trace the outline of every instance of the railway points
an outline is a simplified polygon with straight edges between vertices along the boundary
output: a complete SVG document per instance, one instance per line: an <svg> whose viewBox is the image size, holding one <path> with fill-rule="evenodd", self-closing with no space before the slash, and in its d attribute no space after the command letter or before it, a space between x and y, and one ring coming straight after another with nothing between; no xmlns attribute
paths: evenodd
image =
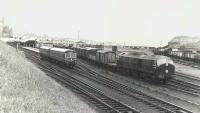
<svg viewBox="0 0 200 113"><path fill-rule="evenodd" d="M0 112L5 113L34 113L38 112L43 113L47 112L50 113L56 113L54 112L63 113L71 112L82 113L96 113L97 111L79 99L79 97L75 96L73 92L63 87L49 77L31 62L24 58L24 55L20 53L26 53L24 52L16 51L16 49L7 45L6 43L0 42L0 70L1 92L0 94L1 98L1 105L0 103L1 108Z"/></svg>
<svg viewBox="0 0 200 113"><path fill-rule="evenodd" d="M3 14L0 18L0 100L0 113L36 113L105 113L200 113L200 37L199 8L200 1L196 0L191 1L181 0L172 1L164 0L161 2L157 0L150 1L146 0L139 1L133 0L85 0L58 0L45 1L37 0L31 0L27 2L24 0L17 4L15 0L3 1L0 5L2 9L0 12ZM15 11L7 11L13 9L14 6ZM4 46L5 42L9 47ZM63 90L67 90L66 95ZM29 66L24 62L28 62Z"/></svg>

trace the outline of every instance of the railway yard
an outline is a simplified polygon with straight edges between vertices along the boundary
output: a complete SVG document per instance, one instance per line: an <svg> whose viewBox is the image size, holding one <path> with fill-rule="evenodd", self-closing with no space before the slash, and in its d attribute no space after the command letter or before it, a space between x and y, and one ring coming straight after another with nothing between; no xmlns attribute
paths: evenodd
<svg viewBox="0 0 200 113"><path fill-rule="evenodd" d="M43 71L49 76L54 79L59 83L68 88L79 95L85 101L95 106L103 113L107 112L108 113L194 113L200 113L200 72L198 64L194 68L193 64L187 65L186 66L186 62L175 61L175 72L171 80L165 84L153 83L149 81L145 81L140 78L135 78L125 73L119 73L108 69L93 62L77 58L75 68L69 68L49 60L40 58L39 49L27 47L21 47L20 51L22 50L27 58Z"/></svg>
<svg viewBox="0 0 200 113"><path fill-rule="evenodd" d="M200 113L200 22L199 8L200 1L196 0L187 1L185 0L165 1L155 0L124 0L64 0L53 0L49 1L45 0L23 0L17 1L13 0L1 1L0 31L0 113Z"/></svg>

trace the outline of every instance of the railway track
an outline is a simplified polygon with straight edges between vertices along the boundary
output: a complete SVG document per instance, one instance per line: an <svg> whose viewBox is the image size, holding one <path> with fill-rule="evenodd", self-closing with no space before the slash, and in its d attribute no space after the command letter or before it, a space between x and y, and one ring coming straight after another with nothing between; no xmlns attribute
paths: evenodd
<svg viewBox="0 0 200 113"><path fill-rule="evenodd" d="M192 82L196 81L199 82L200 82L200 77L191 76L183 73L177 72L175 72L175 76L179 76L185 78L189 80L194 80Z"/></svg>
<svg viewBox="0 0 200 113"><path fill-rule="evenodd" d="M180 80L174 79L172 80L165 85L163 86L174 90L175 90L186 93L192 95L196 96L200 96L200 86L192 83Z"/></svg>
<svg viewBox="0 0 200 113"><path fill-rule="evenodd" d="M200 96L200 78L193 76L177 72L174 75L174 79L172 79L168 84L167 82L167 86L164 87L168 87L168 88L183 92L188 94L196 96Z"/></svg>
<svg viewBox="0 0 200 113"><path fill-rule="evenodd" d="M127 95L136 99L141 102L145 103L155 109L160 112L166 113L183 113L181 112L188 113L193 113L189 111L177 106L172 104L172 103L165 102L161 100L154 98L145 94L141 92L131 88L125 85L119 83L103 76L98 73L97 73L94 71L89 69L83 65L80 66L78 66L79 69L73 71L73 72L91 79L91 78L97 82L102 83L100 84L106 85L106 86L116 90ZM82 73L84 72L91 76L85 76L87 75Z"/></svg>
<svg viewBox="0 0 200 113"><path fill-rule="evenodd" d="M178 59L173 59L174 62L180 64L187 66L189 66L195 68L200 69L200 64L188 61L186 61Z"/></svg>
<svg viewBox="0 0 200 113"><path fill-rule="evenodd" d="M196 96L200 96L200 85L195 84L191 81L192 82L186 81L185 81L177 79L174 79L172 80L168 83L166 85L162 85L163 87L174 90L176 91L185 93L191 95ZM84 67L87 68L87 66ZM94 74L96 73L91 73ZM200 82L199 80L198 82Z"/></svg>
<svg viewBox="0 0 200 113"><path fill-rule="evenodd" d="M56 66L48 65L47 63L43 64L39 61L38 57L33 58L33 56L29 56L29 58L38 64L39 64L39 67L43 70L50 76L55 79L59 82L63 84L64 86L69 87L75 92L77 93L87 100L88 100L102 110L106 111L108 113L141 113L140 111L114 99L105 95L105 94L98 89L89 84L83 82L79 80L73 76L65 73L56 68Z"/></svg>
<svg viewBox="0 0 200 113"><path fill-rule="evenodd" d="M143 102L151 106L155 109L156 109L160 112L165 112L176 113L182 111L187 112L191 112L177 106L170 103L165 102L156 98L149 96L137 90L131 88L125 85L119 83L97 73L92 70L88 69L87 66L83 66L83 63L81 67L78 67L92 76L88 77L90 79L92 79L96 81L96 82L100 82L100 83L105 85L113 89L118 90L118 91L127 95L138 100L139 101Z"/></svg>

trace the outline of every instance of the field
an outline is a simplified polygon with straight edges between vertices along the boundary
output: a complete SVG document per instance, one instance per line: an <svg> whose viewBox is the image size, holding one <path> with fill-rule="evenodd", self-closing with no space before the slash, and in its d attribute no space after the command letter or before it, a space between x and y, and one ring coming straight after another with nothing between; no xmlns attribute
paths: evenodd
<svg viewBox="0 0 200 113"><path fill-rule="evenodd" d="M96 113L95 109L91 108L88 104L85 103L72 92L69 90L63 87L47 76L29 61L25 59L23 53L9 46L2 42L0 42L0 112L3 113L40 113Z"/></svg>

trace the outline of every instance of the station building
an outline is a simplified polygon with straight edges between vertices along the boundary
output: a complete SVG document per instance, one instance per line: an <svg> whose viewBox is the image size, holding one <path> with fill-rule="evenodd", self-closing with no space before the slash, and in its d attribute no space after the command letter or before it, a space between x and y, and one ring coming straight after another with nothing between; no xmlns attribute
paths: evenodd
<svg viewBox="0 0 200 113"><path fill-rule="evenodd" d="M19 42L21 46L31 47L35 48L37 43L37 40L34 38L27 38L29 39L24 39Z"/></svg>

